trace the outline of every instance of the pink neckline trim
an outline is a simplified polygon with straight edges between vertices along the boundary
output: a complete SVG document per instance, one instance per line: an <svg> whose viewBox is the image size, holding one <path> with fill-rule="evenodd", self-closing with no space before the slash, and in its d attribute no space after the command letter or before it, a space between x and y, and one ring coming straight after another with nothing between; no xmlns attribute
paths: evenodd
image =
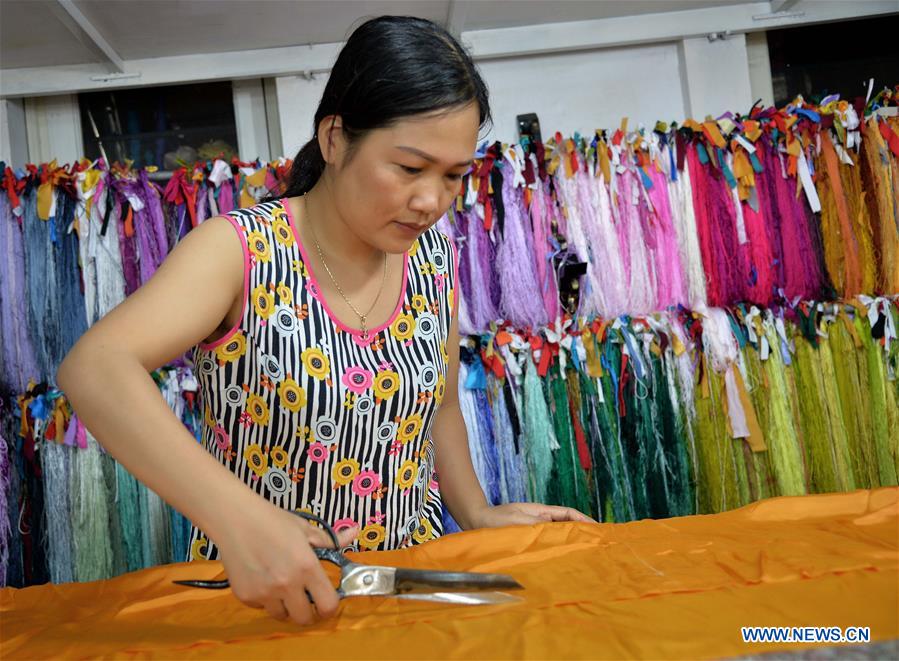
<svg viewBox="0 0 899 661"><path fill-rule="evenodd" d="M321 292L321 288L310 264L307 253L300 238L296 224L286 197L279 200L286 213L288 221L308 272L310 281L315 285L319 292L317 299L333 322L342 330L358 337L363 337L363 332L359 329L351 328L341 321L333 312ZM404 254L402 287L393 313L387 322L379 326L366 330L369 336L379 333L390 326L396 319L401 311L406 295L408 280L408 265L409 255L407 250Z"/></svg>

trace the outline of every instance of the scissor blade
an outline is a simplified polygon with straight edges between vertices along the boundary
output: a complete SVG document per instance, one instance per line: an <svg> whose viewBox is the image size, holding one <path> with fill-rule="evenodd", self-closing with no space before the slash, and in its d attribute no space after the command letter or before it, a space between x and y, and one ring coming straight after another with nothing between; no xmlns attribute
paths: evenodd
<svg viewBox="0 0 899 661"><path fill-rule="evenodd" d="M413 592L434 592L436 587L449 591L459 591L497 589L519 589L523 587L510 576L501 574L466 572L452 572L398 568L395 572L395 591L399 594Z"/></svg>
<svg viewBox="0 0 899 661"><path fill-rule="evenodd" d="M436 592L428 593L424 592L397 594L396 597L401 599L416 600L463 605L488 605L520 602L523 598L500 592L484 591L486 592Z"/></svg>
<svg viewBox="0 0 899 661"><path fill-rule="evenodd" d="M171 581L175 584L192 587L211 589L224 589L230 587L228 579L222 580L177 580Z"/></svg>

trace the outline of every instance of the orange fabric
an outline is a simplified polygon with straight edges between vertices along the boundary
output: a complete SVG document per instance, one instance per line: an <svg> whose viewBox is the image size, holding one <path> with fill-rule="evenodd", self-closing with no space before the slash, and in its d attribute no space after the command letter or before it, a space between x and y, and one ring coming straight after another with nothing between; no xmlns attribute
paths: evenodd
<svg viewBox="0 0 899 661"><path fill-rule="evenodd" d="M556 524L470 532L449 536L408 550L357 554L366 563L510 573L525 586L522 603L499 606L460 607L380 598L356 598L343 601L337 617L303 629L243 606L230 593L172 586L171 579L219 577L222 565L211 561L152 568L107 581L0 591L2 622L2 658L59 658L118 654L143 657L266 658L604 658L709 658L761 653L777 649L810 649L808 644L743 644L740 626L871 626L871 641L899 638L899 487L869 491L771 499L722 514L619 524Z"/></svg>

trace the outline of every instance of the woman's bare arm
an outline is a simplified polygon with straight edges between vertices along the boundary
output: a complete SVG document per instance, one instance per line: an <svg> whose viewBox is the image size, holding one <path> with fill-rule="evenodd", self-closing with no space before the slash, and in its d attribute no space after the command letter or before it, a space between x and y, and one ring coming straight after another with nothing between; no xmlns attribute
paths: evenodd
<svg viewBox="0 0 899 661"><path fill-rule="evenodd" d="M307 623L313 614L306 592L313 594L318 613L328 615L336 611L337 596L309 546L328 544L317 530L256 494L200 445L168 407L149 374L213 334L234 306L243 304L244 258L235 229L227 219L216 217L190 232L148 282L90 329L71 350L58 371L57 382L88 429L108 452L136 477L191 520L217 543L235 595L248 605L263 607L273 616ZM355 529L341 534L343 544L353 540Z"/></svg>
<svg viewBox="0 0 899 661"><path fill-rule="evenodd" d="M149 373L182 354L215 331L243 291L243 256L233 228L225 218L213 218L196 228L177 246L152 279L92 327L70 351L57 372L57 382L83 422L106 450L135 476L216 539L225 532L226 524L220 503L245 503L255 495L198 444L165 402Z"/></svg>

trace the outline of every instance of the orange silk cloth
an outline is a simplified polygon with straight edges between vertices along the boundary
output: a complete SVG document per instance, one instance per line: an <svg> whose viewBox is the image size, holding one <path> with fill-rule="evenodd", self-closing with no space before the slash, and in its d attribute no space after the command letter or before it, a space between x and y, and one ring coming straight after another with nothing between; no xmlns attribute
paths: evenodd
<svg viewBox="0 0 899 661"><path fill-rule="evenodd" d="M262 611L245 607L229 592L173 586L172 579L222 577L222 564L213 561L161 566L94 583L38 586L0 591L0 658L64 658L121 655L163 658L458 658L462 659L639 658L710 658L762 653L777 649L811 649L811 644L744 644L739 631L742 626L870 626L872 642L899 637L899 487L849 493L774 498L721 514L615 524L554 524L466 532L406 550L357 554L355 559L369 564L510 573L525 586L520 603L492 606L455 606L381 598L344 599L337 617L304 628L271 619Z"/></svg>

